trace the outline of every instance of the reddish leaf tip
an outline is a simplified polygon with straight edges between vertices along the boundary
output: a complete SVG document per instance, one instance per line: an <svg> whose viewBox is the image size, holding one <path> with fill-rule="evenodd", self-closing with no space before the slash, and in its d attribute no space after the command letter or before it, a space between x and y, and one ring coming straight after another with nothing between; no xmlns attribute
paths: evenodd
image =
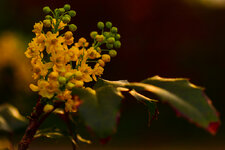
<svg viewBox="0 0 225 150"><path fill-rule="evenodd" d="M215 135L217 132L220 125L220 122L211 122L208 127L207 130L208 131L213 135Z"/></svg>

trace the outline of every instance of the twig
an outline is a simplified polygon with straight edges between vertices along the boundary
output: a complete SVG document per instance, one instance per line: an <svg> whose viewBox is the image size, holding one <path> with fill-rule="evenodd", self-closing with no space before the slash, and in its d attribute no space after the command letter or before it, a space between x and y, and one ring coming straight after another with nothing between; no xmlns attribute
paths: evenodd
<svg viewBox="0 0 225 150"><path fill-rule="evenodd" d="M72 145L73 150L77 150L78 148L77 142L77 138L75 133L72 127L72 125L69 117L69 113L68 112L64 112L63 116L62 114L59 114L59 116L66 124L68 128L69 132L69 133L71 136L73 141L72 142L71 141Z"/></svg>
<svg viewBox="0 0 225 150"><path fill-rule="evenodd" d="M39 99L31 114L30 121L28 126L23 137L22 138L18 146L18 150L27 150L29 146L29 145L33 140L34 136L39 128L40 126L43 122L55 109L59 107L62 103L56 103L53 110L47 113L44 113L43 115L43 110L44 106L41 102L41 99Z"/></svg>

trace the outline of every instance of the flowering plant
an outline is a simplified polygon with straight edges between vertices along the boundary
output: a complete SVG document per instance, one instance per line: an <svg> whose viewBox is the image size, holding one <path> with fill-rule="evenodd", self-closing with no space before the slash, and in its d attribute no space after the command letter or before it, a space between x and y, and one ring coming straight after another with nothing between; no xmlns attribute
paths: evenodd
<svg viewBox="0 0 225 150"><path fill-rule="evenodd" d="M43 136L48 137L67 136L72 140L73 149L77 149L77 144L79 141L88 143L92 142L82 138L76 126L78 120L82 120L86 127L101 139L106 138L115 132L118 121L120 105L121 101L124 97L124 92L128 93L144 104L148 108L150 120L154 118L158 115L157 104L158 100L152 99L145 96L140 93L142 91L147 91L154 94L163 102L169 103L176 111L180 115L185 117L190 121L207 130L211 133L215 134L220 123L217 112L212 105L208 97L203 93L203 89L192 84L187 79L181 78L162 78L158 76L149 78L140 82L135 82L131 83L125 80L115 81L110 81L100 78L103 73L106 63L110 62L112 57L117 55L116 49L121 48L120 35L116 27L112 26L112 22L98 22L97 26L100 32L94 31L90 33L93 43L89 44L85 38L80 38L78 42L74 42L73 32L77 29L76 25L69 23L76 14L75 10L70 10L70 5L66 4L63 8L52 10L47 6L43 8L44 13L48 14L43 21L35 23L33 31L36 35L29 44L25 54L31 61L34 83L30 84L31 91L38 92L40 97L29 118L29 124L24 135L19 144L18 150L26 150L33 139ZM39 129L42 123L52 113L60 117L66 124L68 128L67 132L57 129ZM65 32L67 26L69 30Z"/></svg>

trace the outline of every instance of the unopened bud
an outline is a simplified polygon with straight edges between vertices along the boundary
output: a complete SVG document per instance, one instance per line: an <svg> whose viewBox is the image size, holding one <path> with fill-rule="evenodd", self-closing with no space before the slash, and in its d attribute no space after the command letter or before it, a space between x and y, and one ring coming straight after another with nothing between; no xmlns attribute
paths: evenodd
<svg viewBox="0 0 225 150"><path fill-rule="evenodd" d="M67 89L71 89L76 86L74 85L76 84L74 84L70 82L68 82L66 86Z"/></svg>
<svg viewBox="0 0 225 150"><path fill-rule="evenodd" d="M113 37L109 37L107 40L107 41L109 44L113 44L115 42L115 38Z"/></svg>
<svg viewBox="0 0 225 150"><path fill-rule="evenodd" d="M76 16L76 12L73 10L71 10L67 13L72 17Z"/></svg>
<svg viewBox="0 0 225 150"><path fill-rule="evenodd" d="M51 12L51 9L47 6L46 5L43 9L43 11L46 15L47 14Z"/></svg>
<svg viewBox="0 0 225 150"><path fill-rule="evenodd" d="M104 23L102 22L98 22L97 25L97 26L101 31L104 27Z"/></svg>
<svg viewBox="0 0 225 150"><path fill-rule="evenodd" d="M64 8L66 11L70 10L71 6L69 4L65 4L64 7Z"/></svg>
<svg viewBox="0 0 225 150"><path fill-rule="evenodd" d="M49 20L44 20L43 23L44 27L51 27L51 21Z"/></svg>
<svg viewBox="0 0 225 150"><path fill-rule="evenodd" d="M90 37L94 39L98 33L95 31L93 31L90 33Z"/></svg>
<svg viewBox="0 0 225 150"><path fill-rule="evenodd" d="M43 111L46 113L51 112L54 108L54 106L49 104L46 104L44 107Z"/></svg>
<svg viewBox="0 0 225 150"><path fill-rule="evenodd" d="M106 21L106 27L110 29L112 27L112 23L108 21L107 23Z"/></svg>
<svg viewBox="0 0 225 150"><path fill-rule="evenodd" d="M106 54L103 54L102 56L102 60L105 62L110 62L111 58L110 55Z"/></svg>
<svg viewBox="0 0 225 150"><path fill-rule="evenodd" d="M67 79L64 77L60 76L58 79L59 83L64 84L66 83Z"/></svg>
<svg viewBox="0 0 225 150"><path fill-rule="evenodd" d="M69 30L73 31L73 32L77 30L77 26L74 24L70 24L69 26Z"/></svg>
<svg viewBox="0 0 225 150"><path fill-rule="evenodd" d="M115 27L112 27L111 30L112 33L117 33L118 31L119 30Z"/></svg>
<svg viewBox="0 0 225 150"><path fill-rule="evenodd" d="M121 42L119 41L115 41L114 46L114 47L118 49L119 48L121 47Z"/></svg>
<svg viewBox="0 0 225 150"><path fill-rule="evenodd" d="M109 54L111 57L115 57L117 55L117 51L113 50L111 50L110 49Z"/></svg>

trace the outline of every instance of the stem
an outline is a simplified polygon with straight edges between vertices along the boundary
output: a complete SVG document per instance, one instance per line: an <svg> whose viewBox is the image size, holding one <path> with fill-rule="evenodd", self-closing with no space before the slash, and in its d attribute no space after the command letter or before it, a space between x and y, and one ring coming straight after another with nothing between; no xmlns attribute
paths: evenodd
<svg viewBox="0 0 225 150"><path fill-rule="evenodd" d="M77 150L78 149L77 142L77 138L75 133L72 127L72 125L69 117L70 117L68 112L64 112L64 115L59 115L59 116L66 124L68 128L69 132L69 133L71 136L73 141L72 142L71 141L72 145L73 150Z"/></svg>
<svg viewBox="0 0 225 150"><path fill-rule="evenodd" d="M43 115L43 110L44 106L41 102L41 99L39 99L31 114L30 121L28 126L23 137L22 138L18 146L18 150L27 150L30 144L33 140L36 133L40 126L43 122L55 109L61 105L61 103L56 103L53 110L51 112L45 113Z"/></svg>

